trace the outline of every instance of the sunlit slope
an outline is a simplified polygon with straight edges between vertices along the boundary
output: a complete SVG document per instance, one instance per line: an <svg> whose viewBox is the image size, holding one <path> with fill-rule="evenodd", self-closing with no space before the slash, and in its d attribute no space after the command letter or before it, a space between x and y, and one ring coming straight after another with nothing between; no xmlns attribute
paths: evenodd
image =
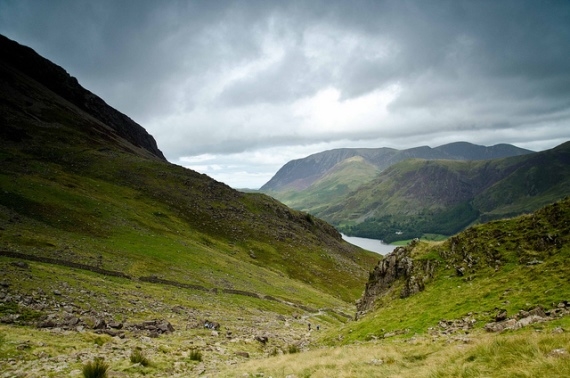
<svg viewBox="0 0 570 378"><path fill-rule="evenodd" d="M326 208L328 203L332 203L353 191L362 185L374 179L380 170L375 166L359 156L355 156L347 159L337 164L325 174L302 191L292 190L276 194L275 197L293 208L309 212L313 214L318 213L321 209Z"/></svg>
<svg viewBox="0 0 570 378"><path fill-rule="evenodd" d="M532 214L471 227L446 241L438 243L414 242L398 251L399 258L393 260L394 253L384 257L385 272L380 270L381 262L371 272L365 295L358 305L370 304L356 321L325 330L320 335L320 347L297 353L250 361L234 368L221 370L221 377L242 376L385 377L567 377L570 373L570 338L567 330L570 325L570 286L568 280L570 269L570 199L567 198ZM405 289L412 284L424 287L411 295ZM489 332L500 324L508 328L500 332ZM382 279L385 284L383 290L375 290ZM399 272L389 280L391 272ZM366 297L373 293L371 302Z"/></svg>
<svg viewBox="0 0 570 378"><path fill-rule="evenodd" d="M570 194L570 143L565 143L551 150L514 157L482 161L418 160L407 160L394 165L382 172L373 180L345 196L338 198L325 208L321 207L315 214L338 226L345 233L376 238L388 241L409 239L427 234L453 235L471 224L530 212Z"/></svg>
<svg viewBox="0 0 570 378"><path fill-rule="evenodd" d="M567 281L570 271L570 197L530 214L506 220L495 221L469 228L444 242L436 243L418 242L405 248L410 270L396 278L389 288L381 290L373 289L377 282L371 273L367 292L359 303L360 309L367 313L361 320L350 327L351 331L345 330L343 342L381 337L388 332L404 331L410 334L427 332L430 327L436 327L441 319L460 320L468 316L473 319L475 328L480 328L494 320L497 313L504 310L508 316L514 316L522 310L529 311L539 306L546 311L556 308L570 298L570 286ZM419 282L420 292L404 295L404 288L414 281Z"/></svg>

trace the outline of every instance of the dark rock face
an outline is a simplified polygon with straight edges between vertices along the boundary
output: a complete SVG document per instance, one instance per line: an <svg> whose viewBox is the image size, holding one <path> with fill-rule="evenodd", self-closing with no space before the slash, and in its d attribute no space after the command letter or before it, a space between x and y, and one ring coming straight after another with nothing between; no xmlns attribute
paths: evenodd
<svg viewBox="0 0 570 378"><path fill-rule="evenodd" d="M436 264L435 262L429 260L419 261L414 260L411 256L413 249L417 243L417 240L413 240L407 247L400 247L396 249L381 260L370 274L363 296L357 302L357 317L372 309L376 299L389 293L397 283L402 282L402 288L400 292L400 297L405 298L424 290L426 280L432 278Z"/></svg>
<svg viewBox="0 0 570 378"><path fill-rule="evenodd" d="M55 93L110 127L120 136L135 146L145 149L158 158L166 160L163 154L158 148L155 140L144 128L122 113L109 106L99 97L82 87L75 78L71 76L61 67L40 56L33 50L5 37L0 34L0 50L3 56L0 60L33 79ZM22 139L22 135L16 135L17 139Z"/></svg>

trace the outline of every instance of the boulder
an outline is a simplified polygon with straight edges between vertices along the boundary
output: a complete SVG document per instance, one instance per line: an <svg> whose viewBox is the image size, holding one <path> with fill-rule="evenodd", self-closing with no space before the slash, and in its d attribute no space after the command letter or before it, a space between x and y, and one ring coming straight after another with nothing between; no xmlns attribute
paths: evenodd
<svg viewBox="0 0 570 378"><path fill-rule="evenodd" d="M171 323L166 320L152 320L150 321L145 321L139 324L135 324L128 327L137 330L144 330L149 331L149 337L158 337L159 335L174 332L174 328Z"/></svg>
<svg viewBox="0 0 570 378"><path fill-rule="evenodd" d="M54 320L50 319L48 319L38 323L37 327L40 328L53 328L57 326L57 324Z"/></svg>
<svg viewBox="0 0 570 378"><path fill-rule="evenodd" d="M212 322L208 320L205 320L204 323L204 328L206 328L214 330L219 330L220 328L220 324L217 322Z"/></svg>
<svg viewBox="0 0 570 378"><path fill-rule="evenodd" d="M257 341L264 345L268 342L268 337L266 336L256 336L255 339Z"/></svg>
<svg viewBox="0 0 570 378"><path fill-rule="evenodd" d="M19 268L28 270L30 268L28 263L27 263L23 261L15 261L10 264Z"/></svg>
<svg viewBox="0 0 570 378"><path fill-rule="evenodd" d="M546 317L546 316L545 312L543 308L539 306L537 306L529 311L529 315L533 315L541 317Z"/></svg>
<svg viewBox="0 0 570 378"><path fill-rule="evenodd" d="M495 322L489 323L485 325L485 330L488 332L501 332L504 330L508 329L512 329L515 327L516 321L515 319L511 319L499 322Z"/></svg>
<svg viewBox="0 0 570 378"><path fill-rule="evenodd" d="M107 325L104 319L100 318L98 319L96 319L94 325L93 324L93 329L104 329L108 326Z"/></svg>
<svg viewBox="0 0 570 378"><path fill-rule="evenodd" d="M528 325L539 322L542 322L546 320L545 318L537 315L531 315L529 316L521 319L516 322L515 327L517 329L528 326Z"/></svg>
<svg viewBox="0 0 570 378"><path fill-rule="evenodd" d="M111 328L116 329L122 329L123 327L123 323L120 322L112 321L113 322L109 322L108 326Z"/></svg>
<svg viewBox="0 0 570 378"><path fill-rule="evenodd" d="M157 325L157 329L162 333L170 333L174 332L174 328L171 324L171 323L165 320L163 320Z"/></svg>
<svg viewBox="0 0 570 378"><path fill-rule="evenodd" d="M495 316L495 320L496 322L500 322L506 320L507 318L507 311L503 309L502 309L498 311L498 312Z"/></svg>

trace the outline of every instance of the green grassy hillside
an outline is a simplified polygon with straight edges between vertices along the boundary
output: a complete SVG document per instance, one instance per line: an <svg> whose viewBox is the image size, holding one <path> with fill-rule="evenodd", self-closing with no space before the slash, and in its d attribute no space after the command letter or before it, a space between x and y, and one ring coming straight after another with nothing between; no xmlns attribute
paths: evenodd
<svg viewBox="0 0 570 378"><path fill-rule="evenodd" d="M127 118L110 108L70 79L64 89L42 76L40 83L26 73L34 67L22 70L6 55L1 63L0 100L1 127L0 152L0 249L76 262L122 272L133 277L157 275L163 278L206 287L253 291L299 301L318 297L320 292L350 302L359 295L366 272L365 266L376 258L374 254L365 252L342 241L340 235L333 227L307 214L292 210L265 195L240 193L208 177L167 162L152 150L137 144L136 133L145 134L144 130ZM10 49L30 56L29 61L38 64L38 71L66 76L65 71L24 48L10 45ZM71 100L86 98L97 106L77 106L59 94L72 93ZM113 121L112 125L102 122L108 118Z"/></svg>
<svg viewBox="0 0 570 378"><path fill-rule="evenodd" d="M379 256L345 243L334 227L308 214L290 209L267 195L241 193L202 174L168 163L144 129L81 87L64 70L11 41L0 39L4 53L0 59L0 369L6 376L81 376L82 367L102 356L117 374L129 376L185 376L217 371L219 367L252 356L259 357L287 350L289 345L309 342L305 335L308 320L333 327L349 320L353 301L361 294L369 266L377 261ZM152 364L145 366L129 360L133 353L146 353ZM219 330L204 329L205 319L222 324ZM203 355L203 362L195 361L195 352ZM258 336L270 341L255 341Z"/></svg>
<svg viewBox="0 0 570 378"><path fill-rule="evenodd" d="M414 377L543 376L570 376L569 295L568 277L570 200L561 201L531 215L479 225L440 243L415 242L398 250L404 257L399 274L387 290L371 292L379 265L391 261L344 243L334 228L310 214L292 210L266 195L240 193L206 176L166 162L142 128L123 128L122 117L102 106L72 80L64 80L69 98L59 95L60 87L39 82L11 63L0 58L0 377L84 377L83 370L98 361L108 365L108 377L192 377L196 376L351 377L388 376ZM457 184L452 178L464 165L442 167L432 163L410 162L394 167L393 175L415 174L414 164L423 164L450 186ZM484 331L488 327L525 321L529 323L497 333ZM350 185L333 174L322 182L323 188ZM514 169L515 177L529 180L540 173ZM96 108L74 103L87 98L97 104ZM368 168L365 164L351 174L365 176ZM399 187L386 179L385 187L397 193ZM490 185L488 190L499 194L504 188ZM564 147L551 153L565 157ZM415 187L429 193L430 186ZM564 159L555 169L564 170ZM551 180L550 189L561 180ZM364 290L366 295L353 306Z"/></svg>
<svg viewBox="0 0 570 378"><path fill-rule="evenodd" d="M380 170L375 166L359 156L355 156L347 159L337 164L324 175L313 183L310 187L302 191L292 190L282 193L270 193L284 203L293 208L315 214L329 203L348 194L356 189L361 185L373 180Z"/></svg>
<svg viewBox="0 0 570 378"><path fill-rule="evenodd" d="M318 348L314 347L300 355L286 355L250 362L223 376L239 376L243 374L285 377L289 375L317 377L384 377L540 377L544 376L563 377L570 375L570 338L568 332L570 325L570 286L568 282L570 271L570 197L534 213L507 220L496 221L472 227L445 241L436 243L414 242L399 251L401 258L394 261L389 255L384 258L401 274L381 291L375 290L380 278L386 279L377 268L371 272L365 296L375 293L371 304L358 320L327 330L320 335ZM424 287L419 292L404 296L402 291L409 283L422 281Z"/></svg>
<svg viewBox="0 0 570 378"><path fill-rule="evenodd" d="M413 243L405 248L409 249L408 257L414 260L411 275L398 277L390 288L369 302L368 309L370 313L361 323L363 330L346 335L349 339L367 338L366 333L378 327L374 323L382 323L385 330L408 329L412 332L425 332L441 319L458 319L473 313L480 328L493 317L499 308L511 315L540 306L545 309L553 308L570 297L570 287L567 280L570 267L570 197L533 213L506 220L495 221L472 227L443 242L425 242ZM417 294L401 299L401 290L412 274L425 285L425 290ZM427 264L432 267L428 275L426 268ZM401 316L403 310L407 317Z"/></svg>
<svg viewBox="0 0 570 378"><path fill-rule="evenodd" d="M334 200L326 207L320 207L314 214L329 221L347 234L380 239L389 242L423 236L429 234L453 235L471 224L530 212L570 194L570 142L551 150L528 155L485 161L409 160L396 164L382 172L373 180L350 193Z"/></svg>

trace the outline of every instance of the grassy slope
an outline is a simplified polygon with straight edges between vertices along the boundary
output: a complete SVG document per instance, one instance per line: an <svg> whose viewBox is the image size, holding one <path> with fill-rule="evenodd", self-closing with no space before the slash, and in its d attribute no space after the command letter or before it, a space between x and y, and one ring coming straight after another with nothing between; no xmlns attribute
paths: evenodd
<svg viewBox="0 0 570 378"><path fill-rule="evenodd" d="M395 287L391 295L377 301L378 310L360 323L359 329L346 337L355 340L378 334L381 328L392 331L398 329L408 329L412 332L424 332L442 318L454 319L463 317L470 312L478 313L479 326L490 320L496 308L506 309L509 314L515 314L518 310L538 306L549 308L570 297L570 287L567 283L570 266L570 198L542 209L533 214L507 220L492 222L470 228L444 242L432 243L422 242L414 251L417 260L430 259L439 263L439 268L433 280L428 283L424 292L405 299L397 299L399 292ZM457 276L456 269L459 265L467 269L465 276ZM478 261L469 269L466 261ZM527 265L534 260L543 262L535 265ZM402 319L402 314L408 315Z"/></svg>
<svg viewBox="0 0 570 378"><path fill-rule="evenodd" d="M20 303L0 301L0 319L16 313L19 317L15 324L0 324L0 371L7 376L80 377L82 365L97 356L104 358L114 374L131 377L150 376L165 376L180 377L197 376L204 370L212 374L230 364L234 364L246 360L234 354L247 352L253 358L263 358L274 352L286 351L289 345L298 343L309 344L312 338L306 336L306 322L320 323L326 328L338 326L347 320L331 311L312 313L281 303L237 295L204 292L99 275L91 272L42 263L28 262L29 267L24 269L11 264L22 260L0 258L0 270L3 286L1 292L18 297L33 298L32 304L42 304L34 309ZM125 327L153 319L167 319L174 328L175 332L156 338L148 338L146 333L137 333L127 330L124 340L87 329L77 332L17 325L18 323L39 321L48 313L63 319L72 312L86 324L93 324L94 319L104 318L108 323L112 320L125 323ZM144 367L131 363L129 355L138 348L152 361L152 366ZM337 303L321 293L312 302L324 306L337 305L336 309L349 310L341 303ZM204 319L219 322L222 326L218 335L202 327ZM190 352L198 350L204 358L202 363L191 361ZM252 339L259 334L269 336L269 341L265 346ZM231 332L231 337L226 337L226 332Z"/></svg>
<svg viewBox="0 0 570 378"><path fill-rule="evenodd" d="M346 233L379 238L388 241L419 237L426 233L451 235L473 223L512 216L532 211L568 195L570 175L570 144L566 143L552 150L524 156L476 162L408 160L397 164L384 171L373 181L361 187L344 197L338 198L328 208L320 210L315 214L338 226ZM404 231L404 236L394 236L395 231Z"/></svg>
<svg viewBox="0 0 570 378"><path fill-rule="evenodd" d="M521 161L524 163L505 180L500 181L476 197L472 203L482 212L481 220L484 221L531 212L545 205L558 200L563 196L568 194L568 188L570 188L570 141L553 149L529 156Z"/></svg>
<svg viewBox="0 0 570 378"><path fill-rule="evenodd" d="M291 212L267 197L241 195L229 202L228 197L237 195L228 188L218 187L208 188L211 182L181 168L158 162L149 162L125 155L105 160L98 156L97 161L106 162L91 175L84 173L71 175L49 164L43 164L42 175L12 175L4 173L1 177L3 193L0 198L4 207L2 217L6 225L2 235L2 248L17 251L79 261L93 265L101 262L103 268L121 271L134 276L157 274L166 278L213 287L226 287L284 296L290 292L304 292L292 289L311 283L316 287L331 288L330 293L346 299L358 295L364 271L358 258L368 259L368 255L349 250L341 251L340 242L328 246L310 231L320 226L317 220L307 221L301 213ZM338 276L348 272L360 279L338 282ZM179 176L192 182L195 188L185 188ZM305 297L314 297L312 288ZM221 196L207 201L206 196ZM128 169L133 169L137 174L129 175ZM296 269L303 262L305 270Z"/></svg>
<svg viewBox="0 0 570 378"><path fill-rule="evenodd" d="M568 198L533 214L473 227L444 242L434 243L420 242L413 251L414 259L419 260L427 259L440 262L434 278L427 283L424 291L404 299L399 298L401 283L394 286L386 295L376 300L376 309L361 319L334 329L328 329L321 336L321 347L299 355L287 355L259 361L253 361L240 367L236 374L257 373L279 377L290 375L317 377L386 376L413 377L510 377L514 376L527 377L545 376L564 377L570 375L570 337L567 330L570 326L570 318L566 316L552 321L498 334L485 332L482 327L493 319L499 309L505 309L510 317L522 310L529 310L538 306L551 310L570 297L568 278L570 271L570 200ZM474 329L447 334L438 325L441 320L454 320L469 318L475 319ZM456 275L455 266L464 265L468 255L477 263L462 276ZM527 265L534 260L542 261L537 264Z"/></svg>
<svg viewBox="0 0 570 378"><path fill-rule="evenodd" d="M273 350L284 350L289 343L305 342L306 320L332 325L347 321L341 312L350 312L352 303L361 293L368 269L378 256L345 243L331 226L305 213L292 210L266 195L241 193L196 172L167 163L118 136L112 129L16 70L0 62L0 250L79 263L130 275L133 279L110 277L64 266L0 257L0 370L10 375L79 376L82 364L95 355L103 355L115 371L121 371L128 376L154 375L187 376L196 369L212 371L236 359L234 352L247 352L254 356L265 356ZM153 341L141 341L141 335L128 332L125 341L87 331L37 330L29 326L49 315L64 318L72 312L78 316L112 318L129 323L166 318L175 326L175 333ZM154 275L163 279L202 286L207 289L233 289L274 297L281 302L219 292L185 289L139 281L138 277ZM141 346L154 362L151 368L134 367L129 361L129 352ZM198 326L204 318L220 322L232 335L231 342ZM205 361L202 365L190 361L187 354L196 348L204 353ZM265 349L252 340L258 334L271 336ZM28 268L16 266L24 261Z"/></svg>
<svg viewBox="0 0 570 378"><path fill-rule="evenodd" d="M271 192L270 194L284 203L293 208L309 212L313 214L318 213L320 209L336 199L344 196L357 188L357 187L370 181L378 174L378 168L371 164L365 161L362 157L358 156L347 159L336 165L322 177L313 183L306 189L302 191L278 192Z"/></svg>
<svg viewBox="0 0 570 378"><path fill-rule="evenodd" d="M327 224L306 214L289 209L265 195L240 193L205 176L155 158L124 140L105 125L12 68L3 66L4 79L1 83L3 123L0 156L0 217L1 229L0 248L91 264L137 276L157 275L167 279L213 287L254 291L309 303L324 294L350 302L359 295L366 276L366 266L376 260L375 254L365 252L342 242L339 234Z"/></svg>
<svg viewBox="0 0 570 378"><path fill-rule="evenodd" d="M561 326L568 327L570 322L558 322L546 326L499 335L482 335L434 341L423 336L404 341L400 340L359 343L340 347L315 349L301 354L290 354L248 362L231 369L222 370L219 377L268 376L282 378L294 376L319 378L330 377L348 378L353 377L400 377L404 378L429 377L469 378L484 377L551 377L562 378L570 375L570 359L567 352L570 348L570 337L568 333L554 334L553 330Z"/></svg>

